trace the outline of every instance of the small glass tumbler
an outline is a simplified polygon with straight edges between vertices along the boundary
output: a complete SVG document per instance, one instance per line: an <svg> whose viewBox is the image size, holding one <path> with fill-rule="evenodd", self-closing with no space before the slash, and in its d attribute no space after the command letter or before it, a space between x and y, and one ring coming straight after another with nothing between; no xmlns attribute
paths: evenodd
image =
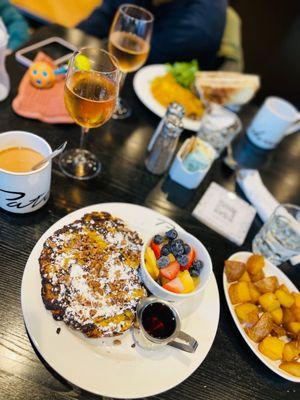
<svg viewBox="0 0 300 400"><path fill-rule="evenodd" d="M229 145L242 129L242 125L239 117L232 112L216 104L212 104L208 110L205 114L202 119L200 128L197 133L197 137L209 143L217 152L219 155Z"/></svg>
<svg viewBox="0 0 300 400"><path fill-rule="evenodd" d="M300 254L300 207L289 204L284 204L278 206L268 220L263 226L254 239L252 245L253 252L261 254L275 265L279 265L296 255Z"/></svg>

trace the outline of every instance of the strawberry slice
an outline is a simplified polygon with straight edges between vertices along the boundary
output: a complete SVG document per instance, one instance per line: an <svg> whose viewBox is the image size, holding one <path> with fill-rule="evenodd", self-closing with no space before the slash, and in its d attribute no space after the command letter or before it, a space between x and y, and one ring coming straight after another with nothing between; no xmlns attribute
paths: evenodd
<svg viewBox="0 0 300 400"><path fill-rule="evenodd" d="M161 245L157 244L152 241L151 242L150 246L154 252L156 259L160 258L161 249Z"/></svg>
<svg viewBox="0 0 300 400"><path fill-rule="evenodd" d="M169 291L176 293L181 293L184 291L184 287L181 281L177 276L176 278L172 280L164 285L163 284L163 288Z"/></svg>
<svg viewBox="0 0 300 400"><path fill-rule="evenodd" d="M188 261L187 265L184 266L180 266L180 270L182 271L187 270L189 270L191 266L195 259L195 253L194 249L190 249L192 250L187 254L188 260Z"/></svg>
<svg viewBox="0 0 300 400"><path fill-rule="evenodd" d="M172 261L168 266L161 269L160 272L163 277L168 279L170 280L174 279L178 275L180 268L180 266L178 262L176 261Z"/></svg>

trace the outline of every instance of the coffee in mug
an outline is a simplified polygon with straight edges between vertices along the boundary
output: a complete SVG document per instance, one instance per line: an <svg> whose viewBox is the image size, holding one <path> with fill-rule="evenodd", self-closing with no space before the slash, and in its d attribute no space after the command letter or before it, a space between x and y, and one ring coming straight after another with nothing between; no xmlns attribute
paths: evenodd
<svg viewBox="0 0 300 400"><path fill-rule="evenodd" d="M42 207L48 200L50 194L51 172L51 161L44 164L39 168L32 171L32 168L35 164L51 154L52 150L48 143L40 137L31 133L22 131L12 131L8 132L0 133L0 208L15 213L27 213L35 211Z"/></svg>
<svg viewBox="0 0 300 400"><path fill-rule="evenodd" d="M37 151L33 149L25 147L10 147L0 151L0 169L3 169L7 171L14 172L27 172L31 171L34 166L45 158L43 155Z"/></svg>

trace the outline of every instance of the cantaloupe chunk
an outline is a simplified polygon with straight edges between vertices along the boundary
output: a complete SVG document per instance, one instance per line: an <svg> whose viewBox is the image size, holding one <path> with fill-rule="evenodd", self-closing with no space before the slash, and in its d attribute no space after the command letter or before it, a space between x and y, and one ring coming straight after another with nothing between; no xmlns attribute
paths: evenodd
<svg viewBox="0 0 300 400"><path fill-rule="evenodd" d="M157 267L155 254L154 253L151 247L147 247L145 253L145 265L149 273L154 280L157 280L159 276L159 268Z"/></svg>
<svg viewBox="0 0 300 400"><path fill-rule="evenodd" d="M195 289L194 281L193 280L188 270L183 270L185 271L179 272L178 276L182 283L184 287L184 289L182 293L189 293L194 291Z"/></svg>

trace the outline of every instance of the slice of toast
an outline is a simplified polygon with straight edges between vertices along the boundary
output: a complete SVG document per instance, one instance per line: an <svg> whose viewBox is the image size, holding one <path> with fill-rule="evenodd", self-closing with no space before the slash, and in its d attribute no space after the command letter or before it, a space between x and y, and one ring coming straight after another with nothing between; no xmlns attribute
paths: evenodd
<svg viewBox="0 0 300 400"><path fill-rule="evenodd" d="M196 91L202 93L206 100L223 105L242 105L250 101L254 96L260 86L260 80L259 76L250 74L243 74L234 72L216 71L197 71L195 78L195 84Z"/></svg>

